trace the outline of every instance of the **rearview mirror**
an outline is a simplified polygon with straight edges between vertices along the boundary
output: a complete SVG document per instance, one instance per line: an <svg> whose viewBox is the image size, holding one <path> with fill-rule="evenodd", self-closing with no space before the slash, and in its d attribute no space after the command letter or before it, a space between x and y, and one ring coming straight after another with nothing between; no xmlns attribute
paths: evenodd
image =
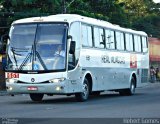
<svg viewBox="0 0 160 124"><path fill-rule="evenodd" d="M0 54L5 54L6 52L6 48L7 40L11 38L7 35L9 34L5 34L1 36L0 47Z"/></svg>
<svg viewBox="0 0 160 124"><path fill-rule="evenodd" d="M7 62L6 59L6 55L4 56L2 56L2 70L4 71L6 67Z"/></svg>
<svg viewBox="0 0 160 124"><path fill-rule="evenodd" d="M70 46L69 54L70 52L70 54L74 54L75 52L76 42L75 41L71 41Z"/></svg>
<svg viewBox="0 0 160 124"><path fill-rule="evenodd" d="M1 42L0 43L0 54L4 55L6 52L6 44Z"/></svg>
<svg viewBox="0 0 160 124"><path fill-rule="evenodd" d="M68 34L67 39L71 39L72 41L72 37L73 36L69 35Z"/></svg>

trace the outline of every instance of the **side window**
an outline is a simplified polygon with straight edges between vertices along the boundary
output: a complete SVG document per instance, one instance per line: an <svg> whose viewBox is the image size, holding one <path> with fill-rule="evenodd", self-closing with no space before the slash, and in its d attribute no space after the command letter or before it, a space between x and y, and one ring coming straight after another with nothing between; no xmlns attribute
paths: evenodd
<svg viewBox="0 0 160 124"><path fill-rule="evenodd" d="M134 39L135 51L137 52L141 52L141 41L140 36L136 35L134 35Z"/></svg>
<svg viewBox="0 0 160 124"><path fill-rule="evenodd" d="M94 27L94 41L95 47L99 47L99 41L100 43L99 39L100 35L99 33L99 29L96 27Z"/></svg>
<svg viewBox="0 0 160 124"><path fill-rule="evenodd" d="M133 51L133 39L132 34L126 33L125 34L126 47L126 50L129 51Z"/></svg>
<svg viewBox="0 0 160 124"><path fill-rule="evenodd" d="M82 27L82 46L91 47L92 47L92 31L91 26L88 26L83 24Z"/></svg>
<svg viewBox="0 0 160 124"><path fill-rule="evenodd" d="M76 42L75 56L74 56L71 54L68 55L68 64L69 62L68 67L69 70L73 69L78 62L80 54L80 44L81 36L80 27L80 23L79 22L75 22L73 23L72 23L69 31L69 35L73 36L72 37L72 40ZM75 59L75 62L72 61Z"/></svg>
<svg viewBox="0 0 160 124"><path fill-rule="evenodd" d="M146 52L148 46L147 45L147 38L142 36L142 51L145 52Z"/></svg>
<svg viewBox="0 0 160 124"><path fill-rule="evenodd" d="M115 42L114 35L114 31L110 30L111 29L106 29L105 32L106 44L106 48L109 49L115 49Z"/></svg>
<svg viewBox="0 0 160 124"><path fill-rule="evenodd" d="M99 29L100 35L100 46L98 47L103 48L104 48L104 41L105 43L104 38L104 33L102 28Z"/></svg>
<svg viewBox="0 0 160 124"><path fill-rule="evenodd" d="M87 29L88 33L87 31L88 37L88 46L92 47L93 46L92 35L92 30L91 26L87 26Z"/></svg>
<svg viewBox="0 0 160 124"><path fill-rule="evenodd" d="M82 46L88 46L88 41L87 34L88 36L87 32L87 28L86 25L82 25Z"/></svg>
<svg viewBox="0 0 160 124"><path fill-rule="evenodd" d="M124 50L124 36L122 32L116 31L116 45L118 50Z"/></svg>
<svg viewBox="0 0 160 124"><path fill-rule="evenodd" d="M103 29L96 27L94 27L94 37L95 47L100 48L104 48L104 38Z"/></svg>

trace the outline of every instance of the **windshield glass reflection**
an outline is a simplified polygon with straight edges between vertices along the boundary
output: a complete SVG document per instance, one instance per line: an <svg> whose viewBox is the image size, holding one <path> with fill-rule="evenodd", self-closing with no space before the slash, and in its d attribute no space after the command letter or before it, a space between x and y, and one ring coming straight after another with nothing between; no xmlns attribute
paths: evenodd
<svg viewBox="0 0 160 124"><path fill-rule="evenodd" d="M65 69L65 65L66 55L65 57L66 49L66 39L67 25L65 24L23 24L19 25L14 25L11 29L11 38L8 49L8 64L7 69L10 70L37 70L35 71L42 70L56 70Z"/></svg>

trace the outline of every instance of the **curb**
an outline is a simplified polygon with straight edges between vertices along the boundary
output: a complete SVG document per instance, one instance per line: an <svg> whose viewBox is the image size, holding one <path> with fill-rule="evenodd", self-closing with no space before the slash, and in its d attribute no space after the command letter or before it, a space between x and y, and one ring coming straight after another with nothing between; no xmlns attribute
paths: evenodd
<svg viewBox="0 0 160 124"><path fill-rule="evenodd" d="M158 82L152 83L150 82L144 86L142 86L142 88L144 87L148 87L146 88L151 87L160 86L160 82Z"/></svg>

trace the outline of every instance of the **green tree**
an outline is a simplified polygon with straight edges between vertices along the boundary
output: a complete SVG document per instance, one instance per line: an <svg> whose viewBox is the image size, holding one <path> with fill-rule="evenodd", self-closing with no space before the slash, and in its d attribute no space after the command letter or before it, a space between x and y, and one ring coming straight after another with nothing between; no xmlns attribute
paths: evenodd
<svg viewBox="0 0 160 124"><path fill-rule="evenodd" d="M129 21L132 22L132 20L135 20L133 19L140 17L148 15L147 14L147 2L145 2L149 0L119 0L119 2L124 4L125 12L127 15Z"/></svg>
<svg viewBox="0 0 160 124"><path fill-rule="evenodd" d="M149 36L157 37L160 38L160 27L159 29L160 25L160 16L154 15L151 15L147 16L139 18L135 21L133 23L132 27L137 30L145 31Z"/></svg>
<svg viewBox="0 0 160 124"><path fill-rule="evenodd" d="M2 16L2 14L6 16L6 19L9 25L13 20L21 18L37 16L41 16L46 15L60 13L61 11L61 10L60 6L62 1L56 0L25 0L0 0L2 1L0 3L3 7L0 12Z"/></svg>
<svg viewBox="0 0 160 124"><path fill-rule="evenodd" d="M61 13L61 8L62 10L61 4L62 6L62 1L56 0L0 0L0 17L1 21L0 23L0 27L9 27L11 23L15 20L22 18L24 18L36 16L40 16L54 14Z"/></svg>
<svg viewBox="0 0 160 124"><path fill-rule="evenodd" d="M160 37L160 28L159 30L160 24L160 4L156 4L151 0L119 0L119 3L123 3L124 4L125 12L127 15L128 20L131 26L131 28L135 28L133 29L138 30L145 31L148 35L152 35L154 37Z"/></svg>
<svg viewBox="0 0 160 124"><path fill-rule="evenodd" d="M91 1L85 0L77 0L68 8L68 12L70 13L74 13L91 17L107 21L109 21L116 24L123 26L128 26L127 16L125 14L124 8L122 8L120 4L116 1L118 0L89 0Z"/></svg>
<svg viewBox="0 0 160 124"><path fill-rule="evenodd" d="M65 6L67 13L78 14L103 20L125 27L133 28L137 30L143 30L147 32L148 33L153 34L153 36L158 36L159 28L158 30L159 23L160 9L160 4L156 4L151 0L0 0L0 27L9 27L11 23L15 20L22 18L37 16L50 15L61 13ZM153 28L155 29L150 29Z"/></svg>

